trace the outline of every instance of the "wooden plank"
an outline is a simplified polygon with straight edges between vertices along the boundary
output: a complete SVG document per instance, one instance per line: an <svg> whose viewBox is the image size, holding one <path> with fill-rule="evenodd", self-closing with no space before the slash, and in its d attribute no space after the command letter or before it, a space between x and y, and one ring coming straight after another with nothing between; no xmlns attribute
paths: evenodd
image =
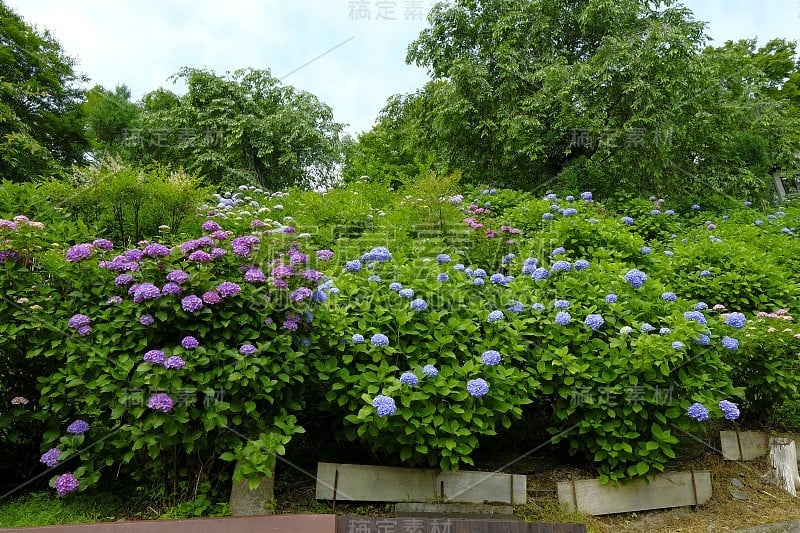
<svg viewBox="0 0 800 533"><path fill-rule="evenodd" d="M335 487L337 501L421 502L436 500L469 503L497 502L511 504L524 504L526 500L526 476L487 472L462 471L458 472L441 472L431 469L424 469L326 463L319 463L317 472L316 499L333 500Z"/></svg>
<svg viewBox="0 0 800 533"><path fill-rule="evenodd" d="M711 498L712 490L710 473L706 471L700 472L675 472L659 475L648 484L643 480L633 480L621 485L601 485L597 479L571 481L557 483L558 500L570 509L595 515L599 515L695 505L703 504Z"/></svg>
<svg viewBox="0 0 800 533"><path fill-rule="evenodd" d="M769 453L769 434L763 432L749 431L739 431L737 440L737 431L720 431L720 439L723 458L726 460L751 460L765 456Z"/></svg>
<svg viewBox="0 0 800 533"><path fill-rule="evenodd" d="M335 533L337 529L337 515L319 515L303 514L301 515L279 515L255 517L214 518L198 519L115 522L73 525L17 528L0 528L0 532L6 533L254 533L283 533L288 531L299 533Z"/></svg>
<svg viewBox="0 0 800 533"><path fill-rule="evenodd" d="M586 533L586 528L584 524L567 524L525 523L513 521L497 520L467 520L444 518L420 518L412 517L382 518L359 516L340 516L337 525L337 533Z"/></svg>

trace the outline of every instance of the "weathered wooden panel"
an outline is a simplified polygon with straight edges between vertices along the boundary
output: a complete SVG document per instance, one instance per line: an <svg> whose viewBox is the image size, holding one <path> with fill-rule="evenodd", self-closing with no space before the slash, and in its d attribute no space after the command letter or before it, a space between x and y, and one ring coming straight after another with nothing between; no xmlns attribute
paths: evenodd
<svg viewBox="0 0 800 533"><path fill-rule="evenodd" d="M523 504L526 500L526 476L497 473L464 471L458 472L441 472L431 469L422 469L327 463L318 463L316 499L334 500L334 488L336 493L335 499L341 501L422 502L433 500L473 503L494 502L513 504Z"/></svg>
<svg viewBox="0 0 800 533"><path fill-rule="evenodd" d="M763 432L749 431L742 431L738 432L738 439L736 431L721 431L720 436L723 458L727 460L751 460L765 456L769 453L769 435Z"/></svg>
<svg viewBox="0 0 800 533"><path fill-rule="evenodd" d="M623 485L601 485L597 479L579 480L572 482L558 482L557 487L559 502L566 504L568 508L595 515L609 514L696 505L705 503L711 498L712 492L711 477L708 471L700 472L677 472L662 474L658 476L648 484L643 480L633 480Z"/></svg>
<svg viewBox="0 0 800 533"><path fill-rule="evenodd" d="M375 518L356 516L340 516L337 525L339 533L586 533L586 527L582 524L564 524L528 523L500 520L467 520L443 518Z"/></svg>
<svg viewBox="0 0 800 533"><path fill-rule="evenodd" d="M201 519L117 522L105 523L6 529L0 528L1 533L252 533L256 532L263 533L333 533L337 531L337 515L307 515L280 515L257 517L213 518Z"/></svg>

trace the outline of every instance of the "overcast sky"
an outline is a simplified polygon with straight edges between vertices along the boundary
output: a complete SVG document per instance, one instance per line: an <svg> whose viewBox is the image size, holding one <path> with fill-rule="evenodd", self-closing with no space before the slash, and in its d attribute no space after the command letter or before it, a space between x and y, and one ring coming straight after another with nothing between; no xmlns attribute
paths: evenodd
<svg viewBox="0 0 800 533"><path fill-rule="evenodd" d="M91 77L91 85L99 84L109 88L125 83L137 99L160 86L181 92L167 79L182 66L208 68L220 73L246 67L267 68L286 83L310 92L332 107L337 121L346 123L351 134L369 129L389 95L414 91L427 81L425 71L405 64L406 48L426 25L425 18L434 0L69 0L2 0L36 28L49 30L62 45L66 53L78 61L78 71ZM758 38L761 43L776 37L800 41L800 0L687 0L682 2L695 13L695 18L709 23L707 32L718 45L729 39Z"/></svg>

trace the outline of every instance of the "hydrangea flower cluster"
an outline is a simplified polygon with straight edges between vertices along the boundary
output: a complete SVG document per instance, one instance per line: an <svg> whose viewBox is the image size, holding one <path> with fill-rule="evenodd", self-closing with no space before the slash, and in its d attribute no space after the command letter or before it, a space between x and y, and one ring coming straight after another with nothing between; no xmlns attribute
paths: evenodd
<svg viewBox="0 0 800 533"><path fill-rule="evenodd" d="M723 400L719 402L719 407L722 412L725 419L728 420L735 420L739 418L740 412L738 406L734 403L727 400Z"/></svg>
<svg viewBox="0 0 800 533"><path fill-rule="evenodd" d="M632 288L637 289L643 286L646 281L647 281L647 277L645 273L637 269L631 269L625 274L624 279Z"/></svg>
<svg viewBox="0 0 800 533"><path fill-rule="evenodd" d="M571 321L571 315L567 312L562 311L556 314L555 323L559 325L564 326L568 325Z"/></svg>
<svg viewBox="0 0 800 533"><path fill-rule="evenodd" d="M62 497L69 493L76 491L79 486L79 482L75 476L71 473L66 473L61 475L56 479L55 488L59 497Z"/></svg>
<svg viewBox="0 0 800 533"><path fill-rule="evenodd" d="M81 435L90 429L89 423L79 419L72 422L67 428L67 432L73 435Z"/></svg>
<svg viewBox="0 0 800 533"><path fill-rule="evenodd" d="M372 345L378 347L384 347L389 344L389 340L387 336L380 333L372 335L371 342Z"/></svg>
<svg viewBox="0 0 800 533"><path fill-rule="evenodd" d="M151 396L148 400L148 408L166 413L171 411L174 406L174 401L165 393L158 393Z"/></svg>
<svg viewBox="0 0 800 533"><path fill-rule="evenodd" d="M500 353L495 350L487 350L482 354L481 359L483 363L488 366L495 366L500 363L502 358Z"/></svg>
<svg viewBox="0 0 800 533"><path fill-rule="evenodd" d="M476 378L478 379L469 380L466 387L469 394L473 397L477 398L485 396L489 391L489 385L485 380L481 378Z"/></svg>
<svg viewBox="0 0 800 533"><path fill-rule="evenodd" d="M396 407L395 401L391 398L384 395L377 395L372 402L373 408L374 406L379 417L383 417L390 416L396 413L397 408Z"/></svg>
<svg viewBox="0 0 800 533"><path fill-rule="evenodd" d="M704 421L708 420L709 415L708 411L702 404L698 403L693 403L688 409L688 415L692 418L698 421Z"/></svg>
<svg viewBox="0 0 800 533"><path fill-rule="evenodd" d="M403 385L413 386L417 386L419 382L417 376L413 372L407 371L401 375L400 379L400 383Z"/></svg>
<svg viewBox="0 0 800 533"><path fill-rule="evenodd" d="M86 336L90 334L92 330L90 323L90 318L83 314L75 314L69 319L68 324L69 327L76 330L77 334L81 336Z"/></svg>
<svg viewBox="0 0 800 533"><path fill-rule="evenodd" d="M430 377L434 377L438 376L438 369L433 365L428 364L423 367L422 372L425 376Z"/></svg>
<svg viewBox="0 0 800 533"><path fill-rule="evenodd" d="M729 326L733 327L737 329L742 329L746 323L746 319L743 313L733 312L735 313L730 313L727 317L725 324Z"/></svg>
<svg viewBox="0 0 800 533"><path fill-rule="evenodd" d="M599 330L605 322L602 316L598 314L589 314L585 320L585 324L590 327L594 331Z"/></svg>
<svg viewBox="0 0 800 533"><path fill-rule="evenodd" d="M491 323L495 323L495 322L503 320L505 317L502 311L498 310L497 310L490 312L487 318L488 322Z"/></svg>

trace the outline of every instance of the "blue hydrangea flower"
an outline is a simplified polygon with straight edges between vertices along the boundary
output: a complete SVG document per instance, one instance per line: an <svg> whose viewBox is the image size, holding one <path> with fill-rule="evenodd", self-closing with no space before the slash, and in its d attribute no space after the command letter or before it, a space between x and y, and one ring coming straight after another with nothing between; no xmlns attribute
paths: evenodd
<svg viewBox="0 0 800 533"><path fill-rule="evenodd" d="M418 385L418 378L413 372L407 371L401 375L400 379L400 383L404 385L414 386Z"/></svg>
<svg viewBox="0 0 800 533"><path fill-rule="evenodd" d="M364 343L364 336L360 334L357 333L352 335L352 342L355 344L360 344Z"/></svg>
<svg viewBox="0 0 800 533"><path fill-rule="evenodd" d="M553 214L548 212L546 212L542 215L542 219L546 221L552 220L553 218Z"/></svg>
<svg viewBox="0 0 800 533"><path fill-rule="evenodd" d="M452 266L455 271L464 271L466 266L460 263L458 263Z"/></svg>
<svg viewBox="0 0 800 533"><path fill-rule="evenodd" d="M473 281L474 285L477 286L481 287L485 285L485 283L484 279L480 278L475 278Z"/></svg>
<svg viewBox="0 0 800 533"><path fill-rule="evenodd" d="M628 216L623 216L621 219L622 223L626 225L634 225L635 222L634 219Z"/></svg>
<svg viewBox="0 0 800 533"><path fill-rule="evenodd" d="M719 402L719 407L723 413L724 418L727 420L735 420L739 418L740 412L738 406L734 403L727 400L723 400Z"/></svg>
<svg viewBox="0 0 800 533"><path fill-rule="evenodd" d="M474 270L473 275L478 278L486 278L487 274L485 270L481 268L478 268Z"/></svg>
<svg viewBox="0 0 800 533"><path fill-rule="evenodd" d="M523 311L525 306L521 303L519 302L515 302L511 304L507 307L507 311L514 313L519 313Z"/></svg>
<svg viewBox="0 0 800 533"><path fill-rule="evenodd" d="M666 327L663 327L659 329L659 334L662 335L667 335L671 334L671 330L670 329Z"/></svg>
<svg viewBox="0 0 800 533"><path fill-rule="evenodd" d="M652 252L651 248L645 246L640 249L640 252L645 255L647 255L651 253Z"/></svg>
<svg viewBox="0 0 800 533"><path fill-rule="evenodd" d="M676 294L673 292L668 291L663 293L662 294L661 298L665 301L675 302L677 298Z"/></svg>
<svg viewBox="0 0 800 533"><path fill-rule="evenodd" d="M777 216L775 215L770 214L769 216L768 214L768 219L771 220L776 220L777 218Z"/></svg>
<svg viewBox="0 0 800 533"><path fill-rule="evenodd" d="M592 200L593 196L592 192L588 191L586 191L581 193L581 199L585 200L583 201L588 201Z"/></svg>
<svg viewBox="0 0 800 533"><path fill-rule="evenodd" d="M571 269L571 264L567 261L561 260L557 261L551 265L551 271L560 271L569 272Z"/></svg>
<svg viewBox="0 0 800 533"><path fill-rule="evenodd" d="M782 211L776 211L776 214L781 217L785 217L786 215L786 213Z"/></svg>
<svg viewBox="0 0 800 533"><path fill-rule="evenodd" d="M542 267L540 267L535 269L531 277L536 281L540 281L548 278L550 274L549 270Z"/></svg>
<svg viewBox="0 0 800 533"><path fill-rule="evenodd" d="M698 421L703 421L708 420L708 411L701 403L695 403L689 407L687 411L689 416L694 419Z"/></svg>
<svg viewBox="0 0 800 533"><path fill-rule="evenodd" d="M567 208L562 211L562 215L565 217L572 216L577 214L577 209L570 207L568 208Z"/></svg>
<svg viewBox="0 0 800 533"><path fill-rule="evenodd" d="M656 215L656 216L661 214L661 211L657 209L653 209L651 212L652 215Z"/></svg>
<svg viewBox="0 0 800 533"><path fill-rule="evenodd" d="M375 334L371 337L371 345L378 347L384 347L389 344L389 340L387 336L383 334L379 333Z"/></svg>
<svg viewBox="0 0 800 533"><path fill-rule="evenodd" d="M437 275L437 281L441 282L445 282L449 281L449 275L445 272L444 272Z"/></svg>
<svg viewBox="0 0 800 533"><path fill-rule="evenodd" d="M505 317L502 311L498 310L496 310L489 313L488 318L487 317L488 322L493 323L504 319Z"/></svg>
<svg viewBox="0 0 800 533"><path fill-rule="evenodd" d="M674 255L673 251L667 250L663 253L668 257L673 257Z"/></svg>
<svg viewBox="0 0 800 533"><path fill-rule="evenodd" d="M564 326L568 325L571 321L571 315L567 312L561 311L556 314L555 323L559 325Z"/></svg>
<svg viewBox="0 0 800 533"><path fill-rule="evenodd" d="M759 226L763 225L763 220L759 219L756 219L754 223L755 225Z"/></svg>
<svg viewBox="0 0 800 533"><path fill-rule="evenodd" d="M411 305L410 303L412 309L416 311L423 311L427 309L428 305L426 301L422 299L418 298L413 300L412 299Z"/></svg>
<svg viewBox="0 0 800 533"><path fill-rule="evenodd" d="M744 204L745 207L750 207L752 204L752 202L750 201L745 201Z"/></svg>
<svg viewBox="0 0 800 533"><path fill-rule="evenodd" d="M554 257L565 254L565 248L563 247L557 247L551 252L551 256Z"/></svg>
<svg viewBox="0 0 800 533"><path fill-rule="evenodd" d="M696 204L693 204L691 207L692 210L701 210L700 205Z"/></svg>
<svg viewBox="0 0 800 533"><path fill-rule="evenodd" d="M436 259L437 263L442 264L448 263L451 262L451 258L449 255L441 253L443 254L437 254Z"/></svg>
<svg viewBox="0 0 800 533"><path fill-rule="evenodd" d="M707 278L712 276L711 272L708 270L702 270L699 275L701 276L699 277Z"/></svg>
<svg viewBox="0 0 800 533"><path fill-rule="evenodd" d="M403 298L407 298L410 299L414 297L414 293L413 289L407 288L403 289L398 290L398 295Z"/></svg>
<svg viewBox="0 0 800 533"><path fill-rule="evenodd" d="M602 316L598 314L589 314L585 320L585 324L590 327L593 331L597 331L604 324L604 320Z"/></svg>
<svg viewBox="0 0 800 533"><path fill-rule="evenodd" d="M379 283L383 280L377 275L370 275L367 281L370 282L374 282Z"/></svg>
<svg viewBox="0 0 800 533"><path fill-rule="evenodd" d="M465 267L464 272L467 276L472 277L474 273L473 269L471 268L466 268Z"/></svg>
<svg viewBox="0 0 800 533"><path fill-rule="evenodd" d="M704 302L699 302L695 305L694 310L697 311L702 311L708 309L708 305Z"/></svg>
<svg viewBox="0 0 800 533"><path fill-rule="evenodd" d="M425 365L422 370L422 372L425 376L430 377L436 377L438 374L438 369L433 365L428 364L430 365Z"/></svg>
<svg viewBox="0 0 800 533"><path fill-rule="evenodd" d="M383 417L390 416L396 413L397 408L395 402L392 398L382 395L378 395L373 399L372 404L376 409L377 413L379 417Z"/></svg>
<svg viewBox="0 0 800 533"><path fill-rule="evenodd" d="M503 264L507 264L511 263L516 256L512 253L508 254L502 258L501 263Z"/></svg>
<svg viewBox="0 0 800 533"><path fill-rule="evenodd" d="M347 261L345 266L345 270L348 272L356 272L361 270L362 268L362 264L360 260L356 259L355 260Z"/></svg>
<svg viewBox="0 0 800 533"><path fill-rule="evenodd" d="M734 351L738 350L739 345L739 341L737 339L730 337L726 336L722 338L721 343L723 347L729 350Z"/></svg>
<svg viewBox="0 0 800 533"><path fill-rule="evenodd" d="M565 200L568 202L573 202L575 200L574 196L570 195L569 195L565 197Z"/></svg>
<svg viewBox="0 0 800 533"><path fill-rule="evenodd" d="M532 306L532 310L537 311L542 311L546 308L545 307L542 303L534 303Z"/></svg>
<svg viewBox="0 0 800 533"><path fill-rule="evenodd" d="M474 397L478 398L486 395L489 391L489 385L483 378L478 378L473 380L469 380L466 387L469 394Z"/></svg>
<svg viewBox="0 0 800 533"><path fill-rule="evenodd" d="M488 366L494 366L500 363L502 359L500 353L495 350L487 350L482 354L481 359L484 364Z"/></svg>
<svg viewBox="0 0 800 533"><path fill-rule="evenodd" d="M726 325L733 327L737 329L742 329L746 323L746 319L743 313L734 312L729 314L726 320Z"/></svg>
<svg viewBox="0 0 800 533"><path fill-rule="evenodd" d="M694 342L699 345L703 346L707 346L710 344L711 340L709 336L705 334L699 334L697 338L696 338Z"/></svg>
<svg viewBox="0 0 800 533"><path fill-rule="evenodd" d="M553 193L548 193L544 198L544 200L551 201L556 201L557 199L557 195Z"/></svg>
<svg viewBox="0 0 800 533"><path fill-rule="evenodd" d="M570 304L567 300L559 299L554 302L554 308L559 309L565 309L569 308Z"/></svg>
<svg viewBox="0 0 800 533"><path fill-rule="evenodd" d="M610 304L615 303L619 300L617 295L613 293L610 293L605 296L605 299L606 303Z"/></svg>
<svg viewBox="0 0 800 533"><path fill-rule="evenodd" d="M782 228L781 232L787 235L792 235L794 234L792 230L789 228L785 228L787 227L783 228Z"/></svg>
<svg viewBox="0 0 800 533"><path fill-rule="evenodd" d="M385 247L380 246L374 248L370 251L361 256L361 261L365 262L372 261L382 263L390 261L392 259L392 255L390 251Z"/></svg>
<svg viewBox="0 0 800 533"><path fill-rule="evenodd" d="M578 260L574 263L574 269L577 271L581 271L589 268L590 264L589 261L582 259Z"/></svg>
<svg viewBox="0 0 800 533"><path fill-rule="evenodd" d="M644 285L647 280L647 277L645 273L637 269L631 269L625 274L624 279L629 285L635 289L637 289Z"/></svg>
<svg viewBox="0 0 800 533"><path fill-rule="evenodd" d="M655 328L651 324L647 323L643 323L640 327L640 331L647 333L652 332Z"/></svg>
<svg viewBox="0 0 800 533"><path fill-rule="evenodd" d="M675 350L680 351L684 349L684 344L680 341L674 341L673 343L672 341L672 346Z"/></svg>
<svg viewBox="0 0 800 533"><path fill-rule="evenodd" d="M669 209L665 211L664 214L668 216L671 216L675 214L674 210Z"/></svg>
<svg viewBox="0 0 800 533"><path fill-rule="evenodd" d="M402 288L402 284L398 282L393 282L389 284L389 289L390 289L394 291L400 291Z"/></svg>
<svg viewBox="0 0 800 533"><path fill-rule="evenodd" d="M684 312L684 319L688 320L692 320L702 325L707 325L707 321L705 317L702 312L693 310L694 311L690 311Z"/></svg>
<svg viewBox="0 0 800 533"><path fill-rule="evenodd" d="M503 284L505 279L504 275L500 273L494 273L490 278L490 282L494 284Z"/></svg>

